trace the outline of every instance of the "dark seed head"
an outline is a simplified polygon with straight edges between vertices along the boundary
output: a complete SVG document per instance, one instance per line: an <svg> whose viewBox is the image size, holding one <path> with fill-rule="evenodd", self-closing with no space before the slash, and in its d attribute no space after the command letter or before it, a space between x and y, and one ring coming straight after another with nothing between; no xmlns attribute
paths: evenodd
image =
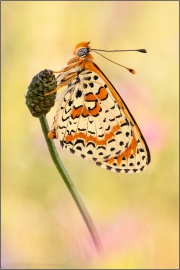
<svg viewBox="0 0 180 270"><path fill-rule="evenodd" d="M46 115L54 105L56 96L56 92L46 96L44 95L52 91L57 88L57 83L56 78L52 71L50 70L45 69L33 77L33 78L29 86L28 85L28 90L25 97L26 99L26 104L28 107L31 113L34 117L38 117L42 115Z"/></svg>

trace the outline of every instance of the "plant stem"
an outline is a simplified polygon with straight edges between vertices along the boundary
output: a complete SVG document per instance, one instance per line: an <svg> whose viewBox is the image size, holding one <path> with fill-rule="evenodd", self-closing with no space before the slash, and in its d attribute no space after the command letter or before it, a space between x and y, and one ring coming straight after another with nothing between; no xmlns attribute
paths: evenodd
<svg viewBox="0 0 180 270"><path fill-rule="evenodd" d="M79 193L77 189L69 175L62 162L59 156L55 146L54 142L48 138L49 127L45 115L41 115L39 118L40 122L44 135L46 141L48 146L49 151L56 167L63 179L73 198L76 204L79 209L82 216L88 228L94 243L98 252L102 254L103 248L102 243L99 235L91 217Z"/></svg>

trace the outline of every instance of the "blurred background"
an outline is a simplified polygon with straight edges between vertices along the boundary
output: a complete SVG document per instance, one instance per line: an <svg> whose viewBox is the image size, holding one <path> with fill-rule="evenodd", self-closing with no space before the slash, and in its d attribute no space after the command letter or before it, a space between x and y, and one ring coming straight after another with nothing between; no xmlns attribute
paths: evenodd
<svg viewBox="0 0 180 270"><path fill-rule="evenodd" d="M1 3L2 21L2 148L2 269L33 269L42 268L46 269L73 268L171 269L178 268L178 131L178 61L179 57L178 14L178 1L130 1L69 2L4 1ZM127 49L146 48L149 54L142 54L134 52L104 54L111 59L136 70L135 76L94 53L95 62L107 76L122 96L140 127L150 149L152 161L148 168L141 174L120 174L107 171L71 154L57 146L61 158L80 193L96 225L107 253L101 259L98 255L86 226L68 190L52 162L40 125L38 118L32 117L25 104L25 95L33 76L46 68L53 70L60 70L72 56L75 45L82 41L91 41L92 48L107 49ZM58 102L47 116L49 125L52 124Z"/></svg>

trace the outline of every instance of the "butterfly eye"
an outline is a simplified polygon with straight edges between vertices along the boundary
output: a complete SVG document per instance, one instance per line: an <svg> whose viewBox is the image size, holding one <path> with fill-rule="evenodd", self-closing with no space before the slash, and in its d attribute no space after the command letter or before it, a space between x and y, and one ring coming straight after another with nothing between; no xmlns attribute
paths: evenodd
<svg viewBox="0 0 180 270"><path fill-rule="evenodd" d="M80 48L77 52L77 54L79 57L86 56L89 52L90 51L89 48Z"/></svg>

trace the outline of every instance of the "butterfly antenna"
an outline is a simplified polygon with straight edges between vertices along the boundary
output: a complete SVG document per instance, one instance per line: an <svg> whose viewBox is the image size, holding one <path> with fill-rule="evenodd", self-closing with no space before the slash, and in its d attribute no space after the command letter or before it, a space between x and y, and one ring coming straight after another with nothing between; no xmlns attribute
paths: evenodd
<svg viewBox="0 0 180 270"><path fill-rule="evenodd" d="M113 61L110 59L106 57L100 53L96 51L93 52L95 52L103 57L111 62L120 66L126 69L133 74L137 73L135 72L136 71L132 69L122 65L118 63Z"/></svg>
<svg viewBox="0 0 180 270"><path fill-rule="evenodd" d="M147 53L147 50L145 49L140 49L126 50L108 50L94 49L90 49L93 51L97 51L112 52L124 52L131 51L135 51L143 53Z"/></svg>
<svg viewBox="0 0 180 270"><path fill-rule="evenodd" d="M125 50L107 50L95 49L91 49L91 51L93 51L100 55L111 62L120 66L126 69L133 74L137 73L135 72L136 71L132 69L124 66L118 63L111 60L100 53L99 52L99 51L110 52L124 52L131 51L135 51L143 53L147 53L147 50L145 49L141 49Z"/></svg>

